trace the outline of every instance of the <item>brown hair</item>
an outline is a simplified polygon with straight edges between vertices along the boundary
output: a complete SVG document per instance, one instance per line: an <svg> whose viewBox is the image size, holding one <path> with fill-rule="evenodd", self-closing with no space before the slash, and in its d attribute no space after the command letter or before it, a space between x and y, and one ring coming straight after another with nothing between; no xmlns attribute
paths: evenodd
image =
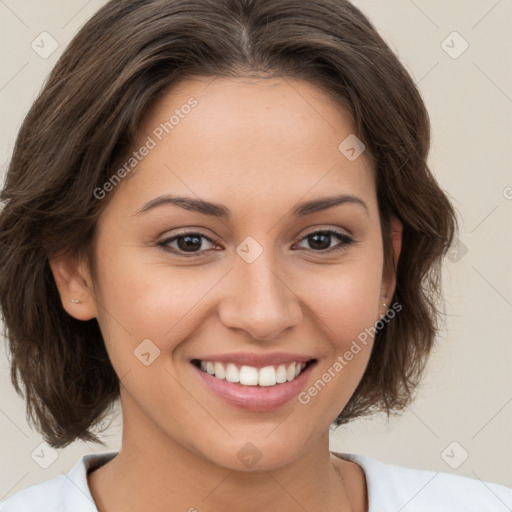
<svg viewBox="0 0 512 512"><path fill-rule="evenodd" d="M109 198L97 200L93 191L104 184L135 143L138 125L149 104L179 80L194 76L259 77L286 76L304 79L326 91L353 116L357 135L374 161L386 267L396 273L397 284L393 299L402 305L401 313L377 332L369 364L353 396L335 421L337 425L379 409L389 413L403 409L411 400L438 330L441 263L458 227L455 212L426 165L430 139L429 118L417 88L408 73L365 16L347 0L112 0L97 12L76 35L58 61L20 129L0 199L5 204L0 215L0 302L12 360L11 379L18 394L24 384L28 417L51 446L63 447L75 440L102 442L93 432L119 396L119 381L109 360L97 320L79 321L64 311L48 260L62 253L86 255L92 266L96 222ZM396 269L392 268L390 217L394 214L403 224L402 252Z"/></svg>

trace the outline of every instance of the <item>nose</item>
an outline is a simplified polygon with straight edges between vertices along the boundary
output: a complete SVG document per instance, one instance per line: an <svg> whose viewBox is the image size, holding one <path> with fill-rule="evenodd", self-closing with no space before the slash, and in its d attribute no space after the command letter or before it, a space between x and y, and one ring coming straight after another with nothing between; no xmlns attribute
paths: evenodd
<svg viewBox="0 0 512 512"><path fill-rule="evenodd" d="M292 283L287 282L286 276L278 271L272 261L264 256L266 251L255 261L250 264L239 258L230 274L229 281L226 285L226 294L219 306L219 314L221 321L226 328L245 331L252 339L264 341L268 341L279 337L287 330L299 325L302 317L302 311L299 299L293 290Z"/></svg>

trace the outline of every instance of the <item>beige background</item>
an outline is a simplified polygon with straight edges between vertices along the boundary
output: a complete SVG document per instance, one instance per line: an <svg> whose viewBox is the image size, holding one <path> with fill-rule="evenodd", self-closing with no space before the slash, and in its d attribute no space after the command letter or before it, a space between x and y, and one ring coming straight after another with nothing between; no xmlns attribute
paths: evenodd
<svg viewBox="0 0 512 512"><path fill-rule="evenodd" d="M430 164L441 185L452 198L461 218L460 249L452 254L445 264L445 289L448 311L445 330L439 335L437 349L415 403L402 416L388 421L379 416L356 422L332 434L332 450L363 454L390 463L459 474L512 486L512 342L510 324L512 309L512 175L511 171L512 71L510 64L512 0L360 0L356 2L403 61L420 88L431 115L433 134ZM0 0L0 164L4 173L20 123L58 57L78 29L104 2L100 0ZM106 439L107 447L78 443L58 452L39 446L43 439L26 424L24 403L10 385L8 364L2 344L0 350L0 501L24 488L68 471L82 454L120 449L121 418L118 414ZM55 52L45 60L30 47L45 30L59 43ZM47 469L40 468L31 455L42 451ZM466 40L469 47L459 55Z"/></svg>

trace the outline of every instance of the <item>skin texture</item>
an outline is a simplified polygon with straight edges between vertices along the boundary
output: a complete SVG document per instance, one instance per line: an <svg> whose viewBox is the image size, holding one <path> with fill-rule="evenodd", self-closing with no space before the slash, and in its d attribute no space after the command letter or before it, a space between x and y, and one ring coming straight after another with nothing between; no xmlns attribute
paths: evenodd
<svg viewBox="0 0 512 512"><path fill-rule="evenodd" d="M85 261L66 257L50 262L66 311L81 320L97 317L111 361L120 379L123 416L123 446L118 457L89 475L89 485L99 510L207 511L316 510L366 511L368 505L364 474L358 465L334 457L329 451L329 426L348 401L362 377L370 355L371 341L305 406L295 399L269 412L250 412L224 403L199 380L190 360L205 354L294 352L318 359L304 389L308 388L345 352L364 329L374 325L385 312L396 283L393 278L383 275L383 248L372 163L365 153L352 162L338 150L339 143L354 132L351 118L321 90L307 82L287 78L257 79L204 78L180 82L153 104L140 125L140 147L154 130L192 97L198 102L118 186L99 221L96 244L98 280L94 283ZM168 192L221 203L231 210L231 219L218 219L167 204L136 215L148 201ZM335 194L353 194L367 206L347 203L303 217L290 214L295 204ZM158 243L186 230L208 237L187 257L165 251ZM332 227L354 239L349 246L333 235L319 247L343 247L339 252L320 248L307 236ZM250 235L262 247L263 253L250 264L238 255L235 249ZM133 355L143 339L150 339L161 353L148 367ZM248 441L256 446L262 457L256 465L248 469L236 455ZM400 237L395 237L395 261L400 249ZM177 251L183 246L174 241L167 245Z"/></svg>

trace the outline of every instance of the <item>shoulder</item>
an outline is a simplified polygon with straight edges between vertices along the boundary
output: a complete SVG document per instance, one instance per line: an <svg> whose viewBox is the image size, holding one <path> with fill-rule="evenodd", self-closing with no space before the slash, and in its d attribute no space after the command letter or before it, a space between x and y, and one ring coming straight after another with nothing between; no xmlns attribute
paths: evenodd
<svg viewBox="0 0 512 512"><path fill-rule="evenodd" d="M62 475L22 490L12 496L6 500L0 503L0 512L27 512L37 510L46 511L51 509L56 510L62 510L62 504L61 500L65 484L64 479L66 478Z"/></svg>
<svg viewBox="0 0 512 512"><path fill-rule="evenodd" d="M117 452L90 454L82 456L69 472L22 490L0 503L0 512L44 512L98 512L91 494L87 482L87 471L90 467L103 464L115 456Z"/></svg>
<svg viewBox="0 0 512 512"><path fill-rule="evenodd" d="M419 469L415 469L384 463L368 457L354 454L337 454L348 460L352 460L361 466L365 474L368 488L369 512L430 512L434 511L445 512L510 512L512 508L512 489L499 484L448 473Z"/></svg>

